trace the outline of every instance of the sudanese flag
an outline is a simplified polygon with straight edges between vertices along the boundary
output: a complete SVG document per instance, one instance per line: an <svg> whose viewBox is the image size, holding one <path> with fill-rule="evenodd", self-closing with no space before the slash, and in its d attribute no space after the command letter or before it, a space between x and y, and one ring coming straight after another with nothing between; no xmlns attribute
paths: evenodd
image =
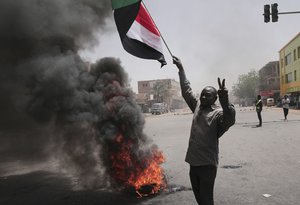
<svg viewBox="0 0 300 205"><path fill-rule="evenodd" d="M137 57L147 59L153 59L157 60L161 63L161 67L167 64L164 57L162 47L162 39L160 33L155 25L155 24L144 6L141 0L111 0L114 12L114 16L116 24L120 37L123 46L126 51L131 54Z"/></svg>

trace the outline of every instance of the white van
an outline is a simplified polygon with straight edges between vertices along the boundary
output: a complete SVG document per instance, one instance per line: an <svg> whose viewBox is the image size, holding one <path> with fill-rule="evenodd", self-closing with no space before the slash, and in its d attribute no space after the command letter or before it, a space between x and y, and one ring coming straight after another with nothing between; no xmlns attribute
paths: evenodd
<svg viewBox="0 0 300 205"><path fill-rule="evenodd" d="M166 108L164 103L154 103L151 108L151 113L154 114L162 114L166 112Z"/></svg>
<svg viewBox="0 0 300 205"><path fill-rule="evenodd" d="M274 106L275 104L274 98L267 98L267 106L269 107L270 106Z"/></svg>

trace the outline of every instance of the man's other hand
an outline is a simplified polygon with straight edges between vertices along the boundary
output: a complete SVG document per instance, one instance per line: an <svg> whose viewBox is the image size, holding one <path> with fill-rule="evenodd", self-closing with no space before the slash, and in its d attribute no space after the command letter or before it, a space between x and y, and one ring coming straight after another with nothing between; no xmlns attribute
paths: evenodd
<svg viewBox="0 0 300 205"><path fill-rule="evenodd" d="M225 97L229 96L228 95L228 91L225 86L225 79L222 80L222 84L220 78L218 78L218 82L219 86L218 95L220 98Z"/></svg>

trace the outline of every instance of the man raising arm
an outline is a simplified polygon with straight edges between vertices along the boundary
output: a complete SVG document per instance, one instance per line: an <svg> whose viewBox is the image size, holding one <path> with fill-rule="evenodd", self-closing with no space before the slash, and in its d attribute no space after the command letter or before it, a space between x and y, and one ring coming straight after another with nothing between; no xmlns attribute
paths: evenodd
<svg viewBox="0 0 300 205"><path fill-rule="evenodd" d="M195 198L199 205L213 205L214 201L213 197L214 185L217 172L217 168L219 160L219 139L235 122L235 110L233 105L228 102L228 91L225 87L225 78L222 82L218 77L219 90L217 91L213 86L206 86L202 91L199 99L196 98L190 86L190 84L186 77L182 63L177 57L173 56L173 63L178 67L182 95L193 114L189 143L185 161L190 164L190 179ZM221 108L215 105L215 102L219 96Z"/></svg>

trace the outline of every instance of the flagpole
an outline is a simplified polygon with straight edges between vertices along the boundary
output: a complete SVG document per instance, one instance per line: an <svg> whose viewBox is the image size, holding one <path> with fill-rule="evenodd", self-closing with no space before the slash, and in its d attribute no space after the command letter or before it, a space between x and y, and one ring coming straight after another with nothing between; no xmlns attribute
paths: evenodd
<svg viewBox="0 0 300 205"><path fill-rule="evenodd" d="M155 26L161 37L164 43L172 58L173 58L173 55L168 46L166 43L166 42L164 38L161 33L152 17L145 4L142 0L141 2L145 5L144 6L150 17Z"/></svg>

